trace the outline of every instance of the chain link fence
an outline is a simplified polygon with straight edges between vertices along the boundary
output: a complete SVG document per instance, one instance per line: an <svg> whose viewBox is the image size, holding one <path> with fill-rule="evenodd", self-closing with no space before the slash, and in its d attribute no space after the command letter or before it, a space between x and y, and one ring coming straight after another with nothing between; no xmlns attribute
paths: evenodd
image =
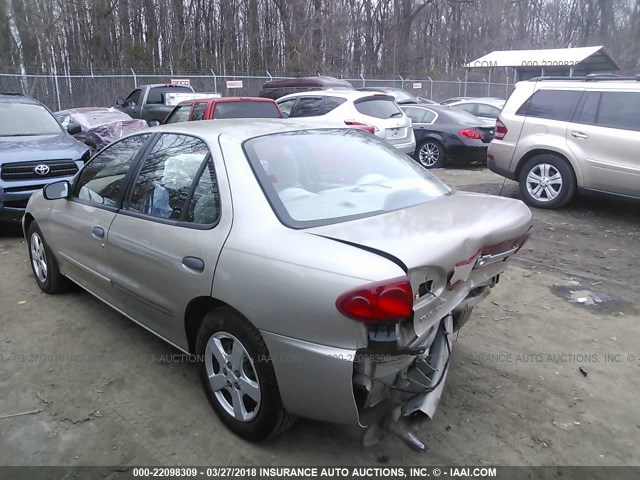
<svg viewBox="0 0 640 480"><path fill-rule="evenodd" d="M193 74L139 74L133 71L126 74L76 75L40 75L0 74L0 92L21 93L37 99L53 110L90 106L95 107L106 107L115 105L117 98L124 98L139 85L169 82L171 78L189 79L194 89L199 92L213 92L220 93L224 96L257 96L264 83L273 79L293 78L295 76L247 75L217 75L213 72ZM399 76L395 78L346 78L355 88L368 87L391 87L402 88L416 95L438 101L453 97L464 96L476 97L487 96L507 98L513 89L513 83L497 83L485 80L480 81L450 80L410 79ZM228 81L242 81L242 88L228 88Z"/></svg>

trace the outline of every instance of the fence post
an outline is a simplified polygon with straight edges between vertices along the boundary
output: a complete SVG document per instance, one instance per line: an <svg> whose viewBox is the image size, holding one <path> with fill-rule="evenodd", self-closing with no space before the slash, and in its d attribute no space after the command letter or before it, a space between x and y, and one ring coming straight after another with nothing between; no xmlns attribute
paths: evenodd
<svg viewBox="0 0 640 480"><path fill-rule="evenodd" d="M132 67L130 70L131 70L133 76L134 84L134 88L137 88L137 77L135 72Z"/></svg>
<svg viewBox="0 0 640 480"><path fill-rule="evenodd" d="M433 100L433 81L429 75L428 77L427 77L430 82L430 99Z"/></svg>
<svg viewBox="0 0 640 480"><path fill-rule="evenodd" d="M401 80L401 88L404 89L404 83L405 79L400 75L398 73L398 75Z"/></svg>
<svg viewBox="0 0 640 480"><path fill-rule="evenodd" d="M55 71L53 75L54 77L55 86L56 92L57 106L57 110L62 110L61 106L60 93L58 78L57 74Z"/></svg>
<svg viewBox="0 0 640 480"><path fill-rule="evenodd" d="M494 69L490 68L488 74L488 80L487 93L487 97L490 97L491 95L491 86L492 70Z"/></svg>
<svg viewBox="0 0 640 480"><path fill-rule="evenodd" d="M360 78L362 79L362 88L365 88L366 84L364 75L362 74L360 74Z"/></svg>
<svg viewBox="0 0 640 480"><path fill-rule="evenodd" d="M465 73L464 88L464 96L467 96L467 92L468 78L469 69L466 69Z"/></svg>
<svg viewBox="0 0 640 480"><path fill-rule="evenodd" d="M458 77L456 77L458 84L458 95L459 97L463 95L461 93L462 89L462 83L460 78Z"/></svg>
<svg viewBox="0 0 640 480"><path fill-rule="evenodd" d="M217 77L213 70L211 68L210 70L211 74L213 75L214 81L214 93L218 93L217 84Z"/></svg>

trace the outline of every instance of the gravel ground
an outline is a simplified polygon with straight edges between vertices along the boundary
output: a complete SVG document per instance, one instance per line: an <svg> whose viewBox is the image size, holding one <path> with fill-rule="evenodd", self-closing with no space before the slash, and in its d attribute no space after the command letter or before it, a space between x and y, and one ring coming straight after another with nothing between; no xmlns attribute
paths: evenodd
<svg viewBox="0 0 640 480"><path fill-rule="evenodd" d="M77 288L65 294L50 297L40 292L31 276L25 247L18 230L0 225L0 465L137 465L141 464L192 465L336 464L469 465L639 465L640 461L640 345L638 338L640 286L640 211L638 204L601 197L580 198L568 208L557 211L535 210L535 233L488 299L478 307L457 338L448 383L435 419L420 433L432 451L416 455L391 436L372 449L361 448L358 429L301 420L283 436L260 445L246 443L228 432L213 413L200 387L194 365L173 359L179 352ZM483 168L440 170L434 173L456 189L499 194L504 180ZM517 185L507 181L501 194L518 198ZM36 412L7 418L1 417L21 412Z"/></svg>

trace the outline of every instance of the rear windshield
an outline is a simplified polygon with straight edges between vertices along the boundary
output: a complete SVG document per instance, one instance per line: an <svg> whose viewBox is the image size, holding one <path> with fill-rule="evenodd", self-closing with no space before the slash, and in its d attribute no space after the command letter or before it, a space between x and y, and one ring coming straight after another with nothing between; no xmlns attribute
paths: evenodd
<svg viewBox="0 0 640 480"><path fill-rule="evenodd" d="M247 118L281 118L280 112L276 104L271 102L240 101L238 102L225 102L217 103L214 111L213 118L218 119Z"/></svg>
<svg viewBox="0 0 640 480"><path fill-rule="evenodd" d="M43 106L35 104L7 103L0 103L0 117L2 120L0 123L0 136L24 136L47 135L57 134L61 133L61 126L52 115Z"/></svg>
<svg viewBox="0 0 640 480"><path fill-rule="evenodd" d="M285 225L294 228L303 228L336 223L362 217L372 216L428 202L450 192L447 187L408 157L367 132L348 129L323 129L274 134L250 139L244 143L245 151L258 180L278 217Z"/></svg>
<svg viewBox="0 0 640 480"><path fill-rule="evenodd" d="M365 115L382 119L385 119L402 116L402 112L396 104L392 96L374 96L372 97L367 97L354 102L355 107L358 112Z"/></svg>

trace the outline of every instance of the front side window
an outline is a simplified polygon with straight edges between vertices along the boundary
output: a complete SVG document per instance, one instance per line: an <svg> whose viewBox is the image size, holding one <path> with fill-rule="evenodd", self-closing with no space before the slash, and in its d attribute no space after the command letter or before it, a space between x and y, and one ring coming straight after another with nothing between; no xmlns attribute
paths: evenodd
<svg viewBox="0 0 640 480"><path fill-rule="evenodd" d="M180 221L189 203L194 181L199 175L203 164L209 153L208 146L201 140L191 136L172 134L162 134L145 160L134 184L126 209L132 212L168 220Z"/></svg>
<svg viewBox="0 0 640 480"><path fill-rule="evenodd" d="M110 145L95 156L82 170L74 187L75 197L85 202L115 208L122 191L124 179L137 154L149 137L149 133L130 137Z"/></svg>
<svg viewBox="0 0 640 480"><path fill-rule="evenodd" d="M136 105L138 104L140 99L141 91L140 89L137 89L130 93L125 102L125 105Z"/></svg>
<svg viewBox="0 0 640 480"><path fill-rule="evenodd" d="M297 100L297 98L293 98L295 99L291 99L280 102L278 102L278 105L284 118L288 118L294 105Z"/></svg>
<svg viewBox="0 0 640 480"><path fill-rule="evenodd" d="M189 116L192 106L190 103L185 105L180 105L174 108L167 118L164 123L169 124L175 123L184 122L188 121Z"/></svg>
<svg viewBox="0 0 640 480"><path fill-rule="evenodd" d="M43 106L36 104L12 103L0 103L0 136L23 136L52 135L61 133L61 126L52 115Z"/></svg>
<svg viewBox="0 0 640 480"><path fill-rule="evenodd" d="M248 140L244 144L245 151L255 174L277 215L284 224L293 228L302 228L334 223L361 217L371 216L428 202L451 192L448 188L405 155L399 153L385 142L361 130L324 129L300 131L268 135Z"/></svg>
<svg viewBox="0 0 640 480"><path fill-rule="evenodd" d="M553 90L539 89L517 110L516 115L528 116L553 120L568 121L572 118L583 91L567 90Z"/></svg>

